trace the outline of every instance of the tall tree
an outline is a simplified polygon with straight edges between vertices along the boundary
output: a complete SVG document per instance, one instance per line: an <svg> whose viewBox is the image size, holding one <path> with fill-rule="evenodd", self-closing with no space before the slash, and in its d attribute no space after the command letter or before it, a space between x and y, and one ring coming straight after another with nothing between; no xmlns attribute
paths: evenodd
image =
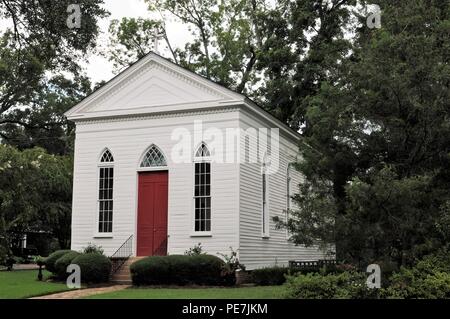
<svg viewBox="0 0 450 319"><path fill-rule="evenodd" d="M63 114L92 91L90 82L85 76L76 76L71 80L62 75L57 75L48 80L42 87L41 91L36 93L28 103L27 107L13 109L3 116L3 124L2 129L3 143L15 146L21 150L36 147L44 148L48 153L58 155L70 154L73 152L74 130L74 124L66 119Z"/></svg>
<svg viewBox="0 0 450 319"><path fill-rule="evenodd" d="M268 9L267 1L261 0L231 0L227 1L209 0L183 0L179 1L169 0L147 0L151 12L160 14L161 18L157 19L131 19L125 18L120 21L113 21L110 27L111 37L109 50L107 54L114 63L118 70L127 66L150 51L153 47L153 36L156 26L164 39L172 60L185 67L236 91L255 96L253 86L260 81L259 73L256 67L265 38L260 30L261 17ZM164 21L169 18L176 18L191 31L192 37L183 48L174 47L168 35Z"/></svg>
<svg viewBox="0 0 450 319"><path fill-rule="evenodd" d="M42 0L38 1L18 0L2 0L0 4L0 19L9 26L0 36L0 134L3 134L3 128L5 124L11 124L12 118L4 119L5 115L15 109L27 107L45 87L47 80L46 75L63 70L78 76L80 71L79 62L87 52L94 48L98 29L97 21L108 14L101 6L104 0L83 0L77 1L81 10L81 23L80 28L69 28L67 21L69 17L68 6L73 2L69 0L60 1ZM16 121L18 125L22 125L22 121ZM2 138L8 138L4 134Z"/></svg>
<svg viewBox="0 0 450 319"><path fill-rule="evenodd" d="M0 233L0 237L5 243L6 247L13 246L20 242L26 233L32 231L46 231L53 235L58 241L62 248L68 248L70 240L71 197L72 189L72 159L67 156L56 156L47 154L44 150L37 148L20 151L13 147L5 145L0 145Z"/></svg>
<svg viewBox="0 0 450 319"><path fill-rule="evenodd" d="M336 243L340 258L365 264L381 260L393 261L399 265L411 263L417 258L443 245L448 239L448 232L443 231L443 225L448 225L448 208L450 181L450 71L449 67L450 1L419 0L407 3L387 1L368 1L382 8L382 26L379 30L366 27L366 17L362 16L351 53L339 66L335 82L321 82L318 93L307 102L305 118L308 128L301 151L304 159L298 166L307 178L296 198L301 210L293 212L288 226L296 243L311 244L320 240L324 243Z"/></svg>

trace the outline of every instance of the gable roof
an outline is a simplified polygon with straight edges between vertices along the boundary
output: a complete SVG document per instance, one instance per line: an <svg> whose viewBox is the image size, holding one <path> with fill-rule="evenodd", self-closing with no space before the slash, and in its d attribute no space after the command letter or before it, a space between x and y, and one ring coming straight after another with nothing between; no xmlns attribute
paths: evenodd
<svg viewBox="0 0 450 319"><path fill-rule="evenodd" d="M157 113L187 111L195 109L234 106L246 106L249 110L257 113L296 139L300 137L298 133L263 109L245 95L236 92L222 86L213 81L180 66L153 52L146 55L107 82L102 86L66 112L65 116L72 121L102 118L118 117L134 115L141 115Z"/></svg>

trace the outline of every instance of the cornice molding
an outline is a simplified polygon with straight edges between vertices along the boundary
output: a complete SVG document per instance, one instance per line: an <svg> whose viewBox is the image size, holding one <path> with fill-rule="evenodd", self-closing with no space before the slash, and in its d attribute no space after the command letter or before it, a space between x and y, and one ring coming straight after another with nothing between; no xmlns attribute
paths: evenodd
<svg viewBox="0 0 450 319"><path fill-rule="evenodd" d="M128 115L108 116L94 118L84 119L78 119L72 120L79 126L90 124L96 124L116 122L124 122L146 120L148 119L171 118L183 116L189 116L211 114L215 114L232 112L237 111L242 107L238 105L223 107L218 107L207 109L193 109L184 111L164 112L157 113L139 114Z"/></svg>

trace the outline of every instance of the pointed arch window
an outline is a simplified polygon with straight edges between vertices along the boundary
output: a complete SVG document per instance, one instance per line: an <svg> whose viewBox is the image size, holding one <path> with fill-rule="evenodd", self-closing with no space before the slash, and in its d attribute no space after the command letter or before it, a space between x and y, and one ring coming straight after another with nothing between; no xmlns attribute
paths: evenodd
<svg viewBox="0 0 450 319"><path fill-rule="evenodd" d="M140 165L140 167L144 168L145 167L162 167L167 166L167 163L165 158L163 154L160 150L156 145L151 145L150 147L144 156Z"/></svg>
<svg viewBox="0 0 450 319"><path fill-rule="evenodd" d="M113 198L114 176L114 157L109 149L105 149L100 159L99 170L99 182L98 205L98 233L112 233L113 223Z"/></svg>
<svg viewBox="0 0 450 319"><path fill-rule="evenodd" d="M202 143L196 151L194 161L194 176L195 180L194 187L194 208L195 212L194 221L194 228L195 232L211 232L211 163L207 160L211 153L205 143Z"/></svg>
<svg viewBox="0 0 450 319"><path fill-rule="evenodd" d="M102 155L101 158L100 162L103 163L110 163L114 162L114 159L109 149L105 149L105 150Z"/></svg>

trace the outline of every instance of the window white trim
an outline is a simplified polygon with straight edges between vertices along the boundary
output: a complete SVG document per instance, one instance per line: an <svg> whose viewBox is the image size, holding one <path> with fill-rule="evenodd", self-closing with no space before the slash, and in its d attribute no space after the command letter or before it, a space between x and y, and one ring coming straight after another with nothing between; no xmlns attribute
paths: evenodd
<svg viewBox="0 0 450 319"><path fill-rule="evenodd" d="M207 145L205 142L201 142L195 150L193 156L192 175L192 192L193 196L192 198L191 221L192 225L191 227L192 231L189 237L212 237L213 223L213 208L212 193L213 189L212 182L212 167L211 154ZM196 230L196 224L195 226L196 216L196 198L200 197L202 196L196 196L195 192L195 188L196 184L195 181L196 169L195 171L196 164L201 163L209 163L209 176L210 174L209 191L209 199L209 219L210 221L209 226L209 230L204 230L200 231ZM206 148L208 153L211 156L197 156L200 148Z"/></svg>
<svg viewBox="0 0 450 319"><path fill-rule="evenodd" d="M163 169L167 170L168 165L167 158L165 154L156 144L152 143L145 150L142 154L139 159L138 165L138 171L144 171L159 170L163 170ZM147 154L153 149L155 149L157 153L161 156L164 162L163 165L154 166L152 165L148 166L144 166L142 165L146 159Z"/></svg>
<svg viewBox="0 0 450 319"><path fill-rule="evenodd" d="M195 231L190 234L190 237L212 237L212 232L210 231L197 231L197 232L194 230Z"/></svg>
<svg viewBox="0 0 450 319"><path fill-rule="evenodd" d="M287 223L288 222L290 214L289 214L292 206L291 199L292 201L291 195L292 191L292 187L291 183L292 181L292 177L290 173L290 169L292 165L292 163L288 163L287 165L286 174L286 204L285 223ZM290 234L288 229L286 227L286 239L290 239Z"/></svg>
<svg viewBox="0 0 450 319"><path fill-rule="evenodd" d="M269 188L270 183L269 180L269 174L266 174L266 164L264 159L261 169L261 227L261 237L266 239L270 238L270 208L269 199L270 195Z"/></svg>
<svg viewBox="0 0 450 319"><path fill-rule="evenodd" d="M98 159L97 170L97 176L96 199L96 208L95 227L94 231L93 238L113 238L114 226L114 213L115 191L115 179L116 173L115 162L113 154L109 148L104 148L101 153ZM111 232L99 232L100 220L100 200L99 196L100 186L100 173L102 168L113 168L113 178L112 193L111 200L113 204L111 213L112 215L111 228ZM103 161L103 156L106 152L110 153L111 161Z"/></svg>

